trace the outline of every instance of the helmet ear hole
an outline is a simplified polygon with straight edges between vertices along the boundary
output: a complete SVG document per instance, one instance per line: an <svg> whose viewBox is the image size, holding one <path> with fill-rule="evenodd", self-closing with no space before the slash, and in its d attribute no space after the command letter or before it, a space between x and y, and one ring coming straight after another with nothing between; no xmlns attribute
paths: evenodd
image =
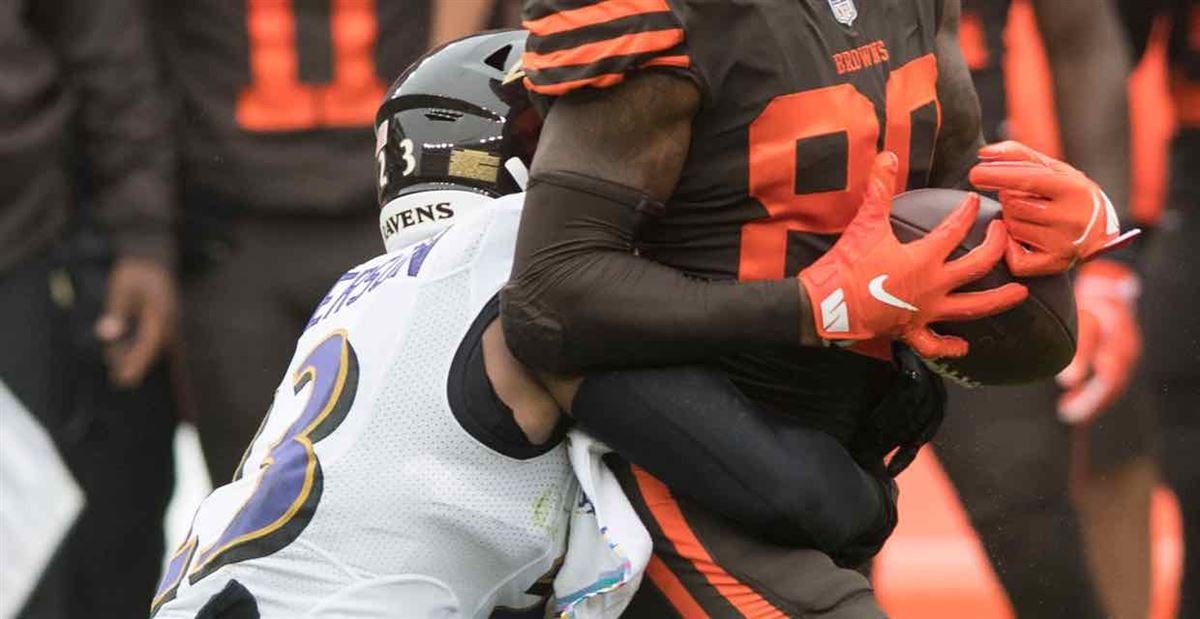
<svg viewBox="0 0 1200 619"><path fill-rule="evenodd" d="M508 58L512 49L512 45L506 45L486 57L483 62L490 67L500 72L504 73Z"/></svg>

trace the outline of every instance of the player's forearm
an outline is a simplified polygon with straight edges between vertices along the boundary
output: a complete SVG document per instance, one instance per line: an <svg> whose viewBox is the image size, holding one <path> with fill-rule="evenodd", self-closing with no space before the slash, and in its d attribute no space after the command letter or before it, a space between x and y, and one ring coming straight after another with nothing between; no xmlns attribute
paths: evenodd
<svg viewBox="0 0 1200 619"><path fill-rule="evenodd" d="M1065 157L1067 161L1084 172L1101 186L1118 209L1125 209L1129 201L1130 170L1129 165L1129 117L1126 81L1129 71L1129 58L1118 20L1111 3L1100 0L1039 0L1035 5L1039 26L1042 30L1055 85L1055 99Z"/></svg>
<svg viewBox="0 0 1200 619"><path fill-rule="evenodd" d="M501 293L501 311L506 335L517 359L539 370L572 373L594 369L689 363L713 359L728 353L802 344L803 338L816 339L812 333L802 333L802 325L813 322L796 280L743 283L699 280L634 254L632 241L639 214L631 199L621 196L624 188L593 182L591 194L566 186L578 180L568 176L548 174L535 178L526 199L512 280Z"/></svg>
<svg viewBox="0 0 1200 619"><path fill-rule="evenodd" d="M776 543L817 548L832 554L865 536L890 527L891 500L881 483L861 469L842 445L828 435L785 416L759 411L719 370L697 367L671 368L600 373L585 378L571 404L571 411L584 428L622 455L664 482L677 495L687 497Z"/></svg>

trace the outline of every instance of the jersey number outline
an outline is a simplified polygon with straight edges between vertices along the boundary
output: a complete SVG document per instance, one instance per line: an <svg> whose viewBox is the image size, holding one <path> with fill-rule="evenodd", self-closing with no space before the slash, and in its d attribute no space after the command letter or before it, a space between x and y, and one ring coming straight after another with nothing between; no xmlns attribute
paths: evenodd
<svg viewBox="0 0 1200 619"><path fill-rule="evenodd" d="M849 82L837 85L778 96L769 103L749 127L749 194L763 205L769 215L743 224L741 231L738 279L743 280L780 279L786 277L789 232L809 232L821 234L839 234L856 214L877 149L880 127L875 104ZM884 149L896 152L900 163L897 191L919 186L927 181L914 173L918 170L927 173L931 165L937 133L941 124L941 110L936 91L937 68L935 55L926 54L890 71L886 86ZM823 160L805 163L823 164L829 174L815 175L836 178L829 187L827 178L804 179L804 187L797 177L802 160L807 153ZM934 139L924 140L913 132L914 118L920 114L927 118L931 110L934 117ZM912 161L923 157L927 164L910 172ZM844 157L842 161L828 161L831 153Z"/></svg>
<svg viewBox="0 0 1200 619"><path fill-rule="evenodd" d="M371 126L378 104L387 88L378 77L375 62L377 31L375 0L329 0L330 18L329 22L332 45L332 80L325 84L308 84L300 81L296 17L292 0L246 0L246 15L251 83L240 92L236 105L236 121L243 130L254 132L300 131L322 128L343 128Z"/></svg>
<svg viewBox="0 0 1200 619"><path fill-rule="evenodd" d="M323 491L323 474L313 446L332 433L345 418L353 403L358 384L359 370L357 357L345 330L336 330L313 348L298 369L293 380L293 393L298 394L308 386L311 390L301 412L277 441L270 446L257 471L258 479L254 490L215 541L198 553L195 567L190 571L189 582L194 583L224 565L269 555L292 543L308 524L315 512Z"/></svg>

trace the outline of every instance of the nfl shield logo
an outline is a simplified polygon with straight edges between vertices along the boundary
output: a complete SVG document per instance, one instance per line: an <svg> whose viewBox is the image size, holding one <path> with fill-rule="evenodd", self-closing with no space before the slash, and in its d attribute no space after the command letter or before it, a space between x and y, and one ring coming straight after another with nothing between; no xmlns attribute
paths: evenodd
<svg viewBox="0 0 1200 619"><path fill-rule="evenodd" d="M847 26L852 26L853 21L857 18L857 9L853 0L828 0L831 9L836 20L841 23Z"/></svg>

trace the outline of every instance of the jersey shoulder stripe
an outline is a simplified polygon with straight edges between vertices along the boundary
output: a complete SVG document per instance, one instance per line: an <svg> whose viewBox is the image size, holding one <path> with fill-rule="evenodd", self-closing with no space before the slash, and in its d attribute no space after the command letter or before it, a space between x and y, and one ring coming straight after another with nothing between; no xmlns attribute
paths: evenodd
<svg viewBox="0 0 1200 619"><path fill-rule="evenodd" d="M531 0L526 2L524 27L530 32L522 64L526 72L526 84L533 91L543 95L558 96L583 87L603 88L620 83L628 72L648 67L671 67L687 69L691 64L687 51L684 28L666 0Z"/></svg>

